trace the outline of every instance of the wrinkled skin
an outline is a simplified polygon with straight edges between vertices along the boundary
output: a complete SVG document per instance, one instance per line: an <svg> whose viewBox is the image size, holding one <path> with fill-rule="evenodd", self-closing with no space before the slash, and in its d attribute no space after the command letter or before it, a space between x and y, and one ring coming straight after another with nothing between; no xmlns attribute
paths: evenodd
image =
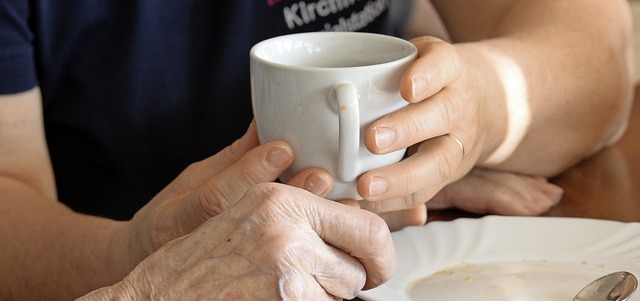
<svg viewBox="0 0 640 301"><path fill-rule="evenodd" d="M189 233L209 219L220 214L236 204L248 190L258 184L272 182L293 162L294 156L291 146L281 141L275 141L261 145L258 140L254 123L252 123L243 137L215 155L191 165L141 209L127 225L126 232L131 241L129 249L133 251L132 260L136 264L171 240ZM321 196L328 194L332 184L330 176L321 169L311 168L300 173L292 178L288 184L304 188Z"/></svg>
<svg viewBox="0 0 640 301"><path fill-rule="evenodd" d="M274 183L258 185L250 189L238 203L226 211L210 219L193 232L168 243L144 261L122 281L115 285L95 291L79 300L334 300L344 298L354 298L360 290L375 287L387 280L395 270L395 253L390 234L384 221L376 215L366 211L323 199L301 189Z"/></svg>
<svg viewBox="0 0 640 301"><path fill-rule="evenodd" d="M331 300L354 297L361 289L374 287L387 280L395 269L395 254L386 224L377 216L366 211L332 202L294 187L270 183L294 159L290 147L281 141L259 146L253 124L245 136L217 155L192 165L135 216L130 231L151 230L147 239L140 239L146 252L152 253L123 280L112 286L98 290L86 296L81 300L135 300L156 299L175 300L194 299L275 300ZM320 196L325 196L331 186L331 179L323 170L309 169L294 177L289 184L305 188ZM421 223L403 211L380 214L392 229ZM452 189L446 200L455 200L459 189ZM470 182L471 187L483 187L484 183ZM264 159L275 154L278 164L273 164L274 158Z"/></svg>
<svg viewBox="0 0 640 301"><path fill-rule="evenodd" d="M633 97L632 65L632 21L627 0L542 0L492 1L432 0L454 44L428 37L413 40L420 52L419 58L406 73L401 85L402 94L412 105L374 122L364 138L370 151L379 154L410 146L415 153L400 163L364 174L359 180L359 192L367 200L358 204L383 216L392 228L425 223L425 202L432 208L456 207L477 212L512 214L537 214L557 201L562 191L539 176L550 177L617 140L624 131ZM151 286L184 288L192 275L195 283L218 272L234 271L231 266L220 267L219 246L228 239L215 236L218 230L228 234L251 224L219 220L232 214L253 221L265 220L260 211L275 213L262 204L293 203L278 192L273 199L256 197L279 176L293 160L291 148L279 141L258 145L255 130L217 155L193 164L127 223L76 214L57 202L54 179L46 145L39 88L19 95L1 96L0 112L2 116L0 189L3 200L0 234L4 241L29 243L4 244L2 265L5 272L1 293L19 300L67 300L91 290L118 282L93 295L105 299L160 298L166 290L150 291ZM370 258L331 241L325 232L313 227L319 221L310 219L311 230L295 240L314 241L317 247L323 246L314 236L362 262L372 286L386 277ZM342 211L352 213L345 229L355 230L353 223L376 227L380 226L361 210L318 201L317 217ZM324 172L308 170L288 183L324 196L331 185ZM274 263L289 257L285 230L275 233L267 227L250 235L284 235L268 241ZM347 279L340 291L326 290L326 294L350 296L359 287ZM279 288L281 277L257 279L263 287ZM295 279L306 279L317 267L300 265ZM308 208L307 199L291 187L297 208ZM198 269L209 263L219 269L209 275ZM285 265L276 265L274 275L287 275ZM464 145L464 157L457 142L444 134L455 135ZM326 260L313 255L305 260L310 263ZM206 242L201 252L190 248ZM255 254L258 262L269 256ZM193 285L194 294L205 290ZM243 254L255 248L247 244ZM249 212L235 208L243 208L251 203ZM189 260L197 264L182 266Z"/></svg>

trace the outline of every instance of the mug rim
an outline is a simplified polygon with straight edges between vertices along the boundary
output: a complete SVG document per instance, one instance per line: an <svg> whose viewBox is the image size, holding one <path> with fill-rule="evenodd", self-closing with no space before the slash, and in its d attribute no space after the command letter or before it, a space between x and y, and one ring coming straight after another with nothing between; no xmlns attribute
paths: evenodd
<svg viewBox="0 0 640 301"><path fill-rule="evenodd" d="M417 56L417 47L409 41L395 36L374 33L360 32L306 32L304 33L296 33L277 36L259 42L253 46L250 51L250 59L257 62L279 68L300 71L311 71L315 72L326 71L334 71L378 68L390 65L402 64L408 61L414 60ZM283 40L307 36L320 36L323 35L334 35L346 37L351 36L365 36L369 38L391 41L400 46L405 46L407 50L406 55L394 60L358 66L327 67L317 66L309 66L290 64L278 62L265 58L257 53L267 45L279 40Z"/></svg>

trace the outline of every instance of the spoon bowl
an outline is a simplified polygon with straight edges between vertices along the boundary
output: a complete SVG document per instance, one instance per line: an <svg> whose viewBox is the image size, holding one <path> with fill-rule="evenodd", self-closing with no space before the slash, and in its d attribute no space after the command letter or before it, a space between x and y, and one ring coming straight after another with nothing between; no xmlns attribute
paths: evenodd
<svg viewBox="0 0 640 301"><path fill-rule="evenodd" d="M576 295L573 301L627 301L637 288L638 284L637 278L631 273L624 271L620 271L609 274L597 279L586 286Z"/></svg>

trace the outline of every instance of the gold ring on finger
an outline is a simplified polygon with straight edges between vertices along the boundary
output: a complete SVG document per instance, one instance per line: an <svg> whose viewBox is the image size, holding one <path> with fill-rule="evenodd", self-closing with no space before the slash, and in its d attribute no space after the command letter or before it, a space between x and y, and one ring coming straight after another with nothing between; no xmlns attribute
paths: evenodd
<svg viewBox="0 0 640 301"><path fill-rule="evenodd" d="M446 133L448 134L444 135L450 138L456 142L456 143L460 148L462 152L462 158L464 158L465 154L465 149L464 145L461 140L457 137L450 133Z"/></svg>

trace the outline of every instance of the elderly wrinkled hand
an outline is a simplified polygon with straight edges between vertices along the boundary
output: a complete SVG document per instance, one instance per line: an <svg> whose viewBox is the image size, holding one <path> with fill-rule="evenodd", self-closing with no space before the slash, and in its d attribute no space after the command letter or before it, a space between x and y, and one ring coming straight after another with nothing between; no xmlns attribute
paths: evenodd
<svg viewBox="0 0 640 301"><path fill-rule="evenodd" d="M169 241L189 233L210 218L219 214L236 204L251 187L261 183L273 182L293 161L294 155L290 146L281 140L260 145L257 137L255 124L252 123L245 135L229 146L215 155L190 165L173 181L159 193L128 222L125 230L126 236L131 237L130 252L131 269L139 262ZM290 185L304 188L321 196L326 195L331 188L332 182L330 176L320 169L310 168L299 173L290 180Z"/></svg>
<svg viewBox="0 0 640 301"><path fill-rule="evenodd" d="M389 231L383 220L375 214L327 200L295 187L272 183L256 185L248 191L237 204L207 221L193 232L168 243L141 263L122 281L112 286L95 291L80 300L146 300L150 299L179 300L334 300L341 298L354 298L361 289L373 288L388 280L395 270L395 252Z"/></svg>

